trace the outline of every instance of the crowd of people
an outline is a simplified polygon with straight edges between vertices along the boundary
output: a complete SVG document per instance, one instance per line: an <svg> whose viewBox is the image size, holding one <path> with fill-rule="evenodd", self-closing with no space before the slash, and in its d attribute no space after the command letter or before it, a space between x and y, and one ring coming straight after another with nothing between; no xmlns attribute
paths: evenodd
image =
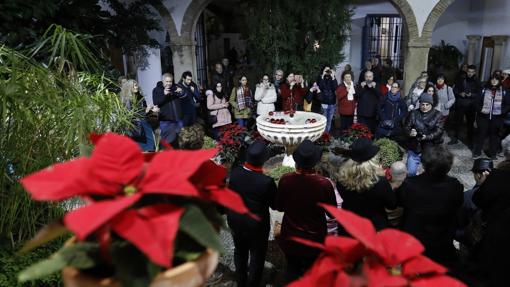
<svg viewBox="0 0 510 287"><path fill-rule="evenodd" d="M233 169L229 179L229 187L239 193L249 208L260 220L234 214L227 214L235 245L235 261L238 286L260 286L270 226L269 208L284 212L279 242L287 260L286 280L290 282L303 274L318 256L318 250L295 242L291 238L298 237L322 243L327 234L344 234L316 203L331 204L354 212L371 220L378 230L391 226L399 228L417 237L426 247L425 255L448 267L453 275L475 286L503 286L503 259L510 255L510 234L505 226L510 226L510 194L504 190L504 177L510 175L510 140L507 136L510 123L510 70L496 71L485 84L476 78L476 66L465 65L453 83L449 83L442 73L432 80L425 70L407 92L401 90L401 84L390 59L385 59L382 68L377 57L366 63L357 82L349 64L339 73L326 64L314 79L306 79L299 73L276 70L273 78L265 74L255 86L251 86L246 75L235 71L227 62L215 63L210 88L198 87L191 72L184 72L177 83L172 74L165 73L152 92L153 107L145 105L136 80L122 82L121 99L128 109L136 107L143 111L130 134L147 151L155 150L154 131L159 128L162 139L179 149L177 138L183 128L199 123L209 129L211 136L217 140L221 127L233 123L256 130L255 117L275 111L305 111L323 114L327 120L326 132L335 134L346 130L354 123L365 124L377 138L393 139L407 151L407 162L398 162L391 167L392 181L386 179L377 158L379 148L368 139L359 139L350 148L349 159L340 166L321 166L321 149L306 139L293 153L297 171L282 176L278 184L262 173L262 167L269 154L268 147L258 140L247 149L245 163ZM448 176L454 159L444 142L447 127L451 129L449 145L457 144L460 138L472 149L474 162L473 171L477 185L467 193L458 179ZM493 162L498 156L506 157L496 169ZM454 248L454 240L460 242L462 248ZM481 157L485 149L488 157ZM489 142L486 150L485 139ZM462 132L465 126L466 137Z"/></svg>

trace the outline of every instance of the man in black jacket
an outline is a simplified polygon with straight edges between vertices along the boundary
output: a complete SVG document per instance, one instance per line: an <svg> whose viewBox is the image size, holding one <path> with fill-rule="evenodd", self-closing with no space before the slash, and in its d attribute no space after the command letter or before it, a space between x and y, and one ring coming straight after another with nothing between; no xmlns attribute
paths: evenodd
<svg viewBox="0 0 510 287"><path fill-rule="evenodd" d="M183 115L183 126L191 126L196 122L197 118L197 109L199 105L200 101L200 91L197 86L192 79L192 73L189 71L187 71L182 74L182 77L178 84L177 84L182 90L181 106Z"/></svg>
<svg viewBox="0 0 510 287"><path fill-rule="evenodd" d="M336 105L337 101L335 92L338 86L338 82L335 78L335 71L330 68L329 66L325 66L322 71L322 75L318 78L317 83L320 90L319 99L320 100L323 113L327 120L326 132L330 133L333 117L336 111Z"/></svg>
<svg viewBox="0 0 510 287"><path fill-rule="evenodd" d="M438 145L442 143L443 128L442 113L433 108L433 96L427 93L423 93L420 97L420 108L411 112L404 127L404 134L409 135L408 148L408 156L407 160L408 174L410 176L415 176L421 161L421 153L426 149Z"/></svg>
<svg viewBox="0 0 510 287"><path fill-rule="evenodd" d="M463 125L464 117L466 117L467 135L467 145L472 146L473 142L474 128L474 124L476 113L476 102L480 95L481 89L480 83L476 76L476 66L472 65L468 65L467 76L464 78L460 78L459 82L457 82L454 88L454 92L456 97L455 108L453 120L454 124L454 128L451 141L448 143L449 145L456 144L458 141L460 127Z"/></svg>
<svg viewBox="0 0 510 287"><path fill-rule="evenodd" d="M357 99L357 116L358 122L365 125L375 134L377 127L377 121L376 117L378 112L378 104L382 97L380 91L379 87L374 80L374 75L372 71L365 71L365 81L361 82L357 92L356 91Z"/></svg>
<svg viewBox="0 0 510 287"><path fill-rule="evenodd" d="M180 99L183 96L182 89L173 82L173 75L169 73L165 73L162 77L162 81L159 81L156 86L152 91L153 103L160 108L159 117L161 133L161 138L174 145L178 142L176 140L179 132L182 127L182 113Z"/></svg>
<svg viewBox="0 0 510 287"><path fill-rule="evenodd" d="M266 144L262 141L258 140L248 147L246 158L246 162L242 167L238 167L233 170L230 177L229 188L238 193L242 197L245 204L249 209L251 213L259 217L260 221L247 216L235 213L227 212L227 218L228 224L232 231L235 249L234 252L234 261L236 268L236 273L238 286L259 286L261 281L262 275L268 243L268 239L270 227L270 220L269 207L273 208L274 204L277 187L274 181L271 177L267 176L262 173L262 166L269 156L269 151ZM248 266L248 258L250 258L249 268Z"/></svg>

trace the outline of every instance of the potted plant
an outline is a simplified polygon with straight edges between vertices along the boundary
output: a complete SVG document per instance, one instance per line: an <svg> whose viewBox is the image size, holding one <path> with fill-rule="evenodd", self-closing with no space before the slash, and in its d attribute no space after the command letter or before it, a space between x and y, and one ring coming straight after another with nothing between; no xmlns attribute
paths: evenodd
<svg viewBox="0 0 510 287"><path fill-rule="evenodd" d="M299 238L293 238L300 243L323 250L314 264L304 276L290 284L289 287L327 286L346 287L377 286L414 287L435 287L439 286L460 287L466 287L463 283L446 275L447 269L423 255L424 247L416 238L404 232L394 229L385 229L377 233L371 222L367 219L360 217L349 211L343 210L333 206L322 205L353 238L341 236L328 236L323 244Z"/></svg>
<svg viewBox="0 0 510 287"><path fill-rule="evenodd" d="M55 223L45 228L31 241L26 244L23 253L63 234L70 233L75 236L51 257L32 266L19 274L19 281L27 281L61 270L65 286L170 286L178 282L188 282L184 286L201 286L216 267L219 252L223 251L218 232L223 223L214 205L219 204L235 212L250 214L239 196L224 186L225 169L210 160L216 153L215 149L194 151L168 150L153 154L143 154L137 144L125 136L110 133L92 138L95 146L90 157L80 157L70 161L59 163L24 177L20 182L34 199L40 201L60 201L75 197L81 197L86 204L67 212L60 223Z"/></svg>
<svg viewBox="0 0 510 287"><path fill-rule="evenodd" d="M446 75L448 82L453 84L455 79L456 74L458 70L458 66L464 57L462 53L456 46L449 44L445 43L442 39L440 45L435 45L430 48L428 59L429 64L431 67L431 72L435 72L436 76L439 73L443 73Z"/></svg>
<svg viewBox="0 0 510 287"><path fill-rule="evenodd" d="M247 142L246 141L249 135L249 134L246 128L235 124L229 124L221 127L219 135L219 139L217 142L218 153L216 157L220 163L224 164L225 166L230 167L236 163L242 160L244 151L247 146Z"/></svg>
<svg viewBox="0 0 510 287"><path fill-rule="evenodd" d="M361 138L365 138L372 139L373 135L370 130L366 125L357 123L355 124L354 124L345 131L342 133L341 140L346 143L348 144L352 144L356 139Z"/></svg>

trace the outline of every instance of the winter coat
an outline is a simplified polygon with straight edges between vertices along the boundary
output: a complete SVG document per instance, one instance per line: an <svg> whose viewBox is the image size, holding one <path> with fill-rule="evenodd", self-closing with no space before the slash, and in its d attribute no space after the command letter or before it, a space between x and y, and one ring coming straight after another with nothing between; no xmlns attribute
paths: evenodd
<svg viewBox="0 0 510 287"><path fill-rule="evenodd" d="M255 92L255 101L259 103L257 103L257 115L266 115L270 112L275 110L275 102L277 101L277 97L276 90L272 84L269 84L267 88L261 84L257 84Z"/></svg>
<svg viewBox="0 0 510 287"><path fill-rule="evenodd" d="M356 94L353 95L353 99L351 100L348 99L348 89L343 82L337 87L336 91L337 101L337 109L339 114L342 115L349 116L353 116L356 108L356 103L355 96ZM353 81L351 85L354 85Z"/></svg>
<svg viewBox="0 0 510 287"><path fill-rule="evenodd" d="M404 100L400 97L400 93L398 93L398 99L396 100L389 97L388 95L379 103L378 110L379 125L376 133L380 136L396 136L401 135L402 131L402 121L406 116L408 111L407 106Z"/></svg>
<svg viewBox="0 0 510 287"><path fill-rule="evenodd" d="M252 107L247 107L241 110L239 110L237 98L239 93L241 92L240 87L236 87L232 89L232 92L229 99L229 102L234 113L234 117L237 119L247 119L251 117L252 113ZM251 95L251 90L250 93Z"/></svg>
<svg viewBox="0 0 510 287"><path fill-rule="evenodd" d="M334 189L332 183L326 178L316 174L311 174L307 172L294 172L283 175L279 181L275 204L277 209L284 213L281 230L281 239L280 246L285 254L291 254L297 256L311 257L319 255L320 250L303 245L292 240L292 237L297 237L321 243L323 242L327 234L326 215L324 209L317 205L323 203L335 206L337 205Z"/></svg>
<svg viewBox="0 0 510 287"><path fill-rule="evenodd" d="M269 235L270 223L270 217L269 208L274 206L274 204L277 188L273 178L263 174L248 170L243 167L237 167L231 172L229 183L229 188L241 196L244 203L251 213L259 217L258 221L249 216L240 214L233 212L227 212L227 218L229 226L233 232L240 234L253 234L253 236L259 236L264 233Z"/></svg>
<svg viewBox="0 0 510 287"><path fill-rule="evenodd" d="M320 78L320 79L317 83L321 92L320 93L319 98L321 102L321 104L331 105L335 105L337 101L336 94L335 94L338 84L336 79L326 79Z"/></svg>
<svg viewBox="0 0 510 287"><path fill-rule="evenodd" d="M475 77L471 78L461 78L456 84L454 88L454 92L456 97L456 105L463 107L470 107L475 108L477 99L479 99L480 94L481 90L480 82ZM467 97L463 97L460 95L462 92L467 93L471 93L471 96Z"/></svg>
<svg viewBox="0 0 510 287"><path fill-rule="evenodd" d="M378 85L373 88L369 88L368 86L362 87L360 86L356 92L357 106L357 115L365 117L374 118L377 116L377 108L381 97L380 93L380 89Z"/></svg>
<svg viewBox="0 0 510 287"><path fill-rule="evenodd" d="M463 186L457 179L447 176L440 178L433 177L426 173L413 177L408 177L397 191L398 206L403 207L402 229L416 237L425 247L425 255L444 264L450 263L456 259L455 250L453 243L453 239L455 234L457 215L464 201Z"/></svg>
<svg viewBox="0 0 510 287"><path fill-rule="evenodd" d="M451 108L454 105L455 101L455 95L452 88L449 86L445 84L441 89L437 89L437 98L438 102L436 107L435 108L442 113L443 116L448 116Z"/></svg>
<svg viewBox="0 0 510 287"><path fill-rule="evenodd" d="M442 143L442 137L444 129L443 125L442 114L438 111L432 108L428 113L424 113L419 110L412 110L404 126L404 132L408 137L408 148L417 153L421 153L424 148ZM416 137L410 137L409 135L412 129L416 129L418 136ZM422 135L427 136L424 140L418 138Z"/></svg>
<svg viewBox="0 0 510 287"><path fill-rule="evenodd" d="M419 107L419 99L422 93L426 90L418 89L416 87L410 89L408 94L406 98L406 103L409 108L409 110L417 110Z"/></svg>
<svg viewBox="0 0 510 287"><path fill-rule="evenodd" d="M510 95L508 91L501 88L497 91L502 94L501 105L501 114L494 114L494 109L487 113L483 111L484 102L487 98L488 103L494 97L490 88L484 88L481 93L481 96L477 100L477 104L476 108L479 115L485 116L486 118L491 119L495 117L504 117L510 110L510 98L509 100ZM495 107L496 101L493 100L493 107Z"/></svg>
<svg viewBox="0 0 510 287"><path fill-rule="evenodd" d="M200 101L200 91L197 86L194 82L191 82L189 86L184 83L182 79L177 85L182 89L183 96L181 99L181 103L182 111L184 115L191 115L196 116L196 108L198 104ZM193 90L190 88L193 87Z"/></svg>
<svg viewBox="0 0 510 287"><path fill-rule="evenodd" d="M301 85L295 84L291 89L289 83L282 83L280 86L280 95L282 102L282 110L287 111L291 110L296 110L297 107L302 107L304 99L307 93L306 88L299 86Z"/></svg>
<svg viewBox="0 0 510 287"><path fill-rule="evenodd" d="M172 121L176 122L182 119L182 112L180 98L184 95L180 95L175 92L177 85L174 83L170 89L170 94L166 95L164 93L164 87L162 81L159 81L156 86L153 90L152 94L153 98L153 103L158 106L160 110L159 115L159 119L162 121Z"/></svg>
<svg viewBox="0 0 510 287"><path fill-rule="evenodd" d="M219 127L232 123L231 115L227 107L225 106L228 102L226 98L218 98L217 95L210 90L205 93L208 94L207 99L207 109L209 110L209 114L217 117L217 122L211 126L214 128Z"/></svg>
<svg viewBox="0 0 510 287"><path fill-rule="evenodd" d="M353 212L370 220L376 229L380 230L388 227L387 215L385 209L396 209L396 196L386 178L380 177L378 182L376 183L370 188L366 190L357 191L346 188L341 182L337 182L337 188L343 201L342 204L342 208Z"/></svg>
<svg viewBox="0 0 510 287"><path fill-rule="evenodd" d="M224 91L230 91L232 87L230 82L228 73L224 71L222 72L224 73L220 74L215 71L214 70L212 77L212 82L214 84L210 87L215 88L216 83L221 83Z"/></svg>

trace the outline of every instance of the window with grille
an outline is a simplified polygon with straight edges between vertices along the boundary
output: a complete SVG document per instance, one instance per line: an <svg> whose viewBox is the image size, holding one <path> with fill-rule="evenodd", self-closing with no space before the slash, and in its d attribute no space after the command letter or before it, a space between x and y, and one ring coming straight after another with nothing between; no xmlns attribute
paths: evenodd
<svg viewBox="0 0 510 287"><path fill-rule="evenodd" d="M195 41L196 45L195 47L197 70L196 81L199 86L201 85L205 87L207 83L207 78L206 55L206 45L204 16L202 12L202 14L198 20L196 25L195 36Z"/></svg>
<svg viewBox="0 0 510 287"><path fill-rule="evenodd" d="M402 46L403 38L403 25L402 18L398 15L378 15L370 14L366 16L364 28L363 29L363 41L362 45L363 49L362 58L362 67L364 67L365 61L380 55L381 61L380 65L384 64L384 60L388 58L392 60L392 66L402 72L404 63L403 60Z"/></svg>

